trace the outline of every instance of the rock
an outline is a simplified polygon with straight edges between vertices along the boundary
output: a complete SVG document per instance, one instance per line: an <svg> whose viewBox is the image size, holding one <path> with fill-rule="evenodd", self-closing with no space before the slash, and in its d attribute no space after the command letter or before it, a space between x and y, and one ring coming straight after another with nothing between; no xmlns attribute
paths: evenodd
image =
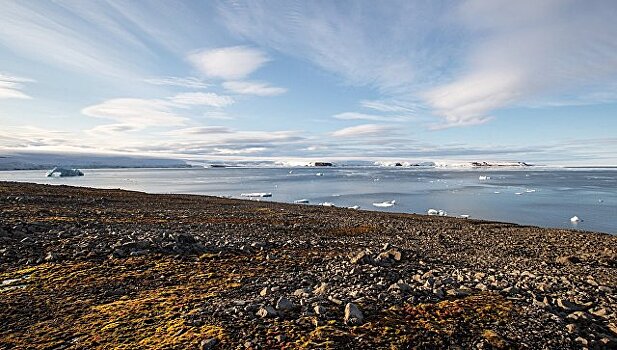
<svg viewBox="0 0 617 350"><path fill-rule="evenodd" d="M256 315L262 318L269 318L277 316L277 312L272 306L266 305L268 306L263 306L257 311Z"/></svg>
<svg viewBox="0 0 617 350"><path fill-rule="evenodd" d="M358 264L369 263L370 259L370 257L366 251L362 251L351 257L350 262L353 264Z"/></svg>
<svg viewBox="0 0 617 350"><path fill-rule="evenodd" d="M567 316L568 319L577 320L585 320L589 318L587 314L584 312L580 311L576 311L571 313Z"/></svg>
<svg viewBox="0 0 617 350"><path fill-rule="evenodd" d="M607 309L603 308L600 308L594 311L591 311L592 314L599 317L606 318L608 313Z"/></svg>
<svg viewBox="0 0 617 350"><path fill-rule="evenodd" d="M556 263L564 265L575 264L576 264L581 262L580 258L579 258L575 256L561 256L556 259Z"/></svg>
<svg viewBox="0 0 617 350"><path fill-rule="evenodd" d="M609 330L615 335L617 336L617 324L613 323L609 323L608 326Z"/></svg>
<svg viewBox="0 0 617 350"><path fill-rule="evenodd" d="M313 290L313 293L317 295L321 295L326 294L329 288L329 284L328 283L322 282L321 285Z"/></svg>
<svg viewBox="0 0 617 350"><path fill-rule="evenodd" d="M387 289L392 290L397 290L401 292L409 292L413 289L412 288L409 284L404 283L401 281L398 282L393 284Z"/></svg>
<svg viewBox="0 0 617 350"><path fill-rule="evenodd" d="M263 297L268 295L271 294L272 290L269 286L265 287L261 290L259 294Z"/></svg>
<svg viewBox="0 0 617 350"><path fill-rule="evenodd" d="M583 346L587 346L588 344L588 340L579 336L579 337L576 338L575 341L576 342L582 345Z"/></svg>
<svg viewBox="0 0 617 350"><path fill-rule="evenodd" d="M477 283L479 284L476 284L474 288L482 291L486 291L488 288L485 284L481 283Z"/></svg>
<svg viewBox="0 0 617 350"><path fill-rule="evenodd" d="M314 308L314 310L315 314L320 315L324 315L326 312L326 308L320 305L316 305Z"/></svg>
<svg viewBox="0 0 617 350"><path fill-rule="evenodd" d="M310 289L304 288L298 288L300 289L296 289L293 294L296 297L301 298L305 298L309 297L311 292Z"/></svg>
<svg viewBox="0 0 617 350"><path fill-rule="evenodd" d="M567 330L570 334L577 333L578 329L579 328L575 325L577 324L570 323L572 324L568 324L566 327Z"/></svg>
<svg viewBox="0 0 617 350"><path fill-rule="evenodd" d="M282 297L277 301L276 308L278 310L283 311L287 311L293 309L295 306L295 304L287 298Z"/></svg>
<svg viewBox="0 0 617 350"><path fill-rule="evenodd" d="M492 348L499 349L505 349L508 345L506 341L498 334L495 332L491 330L485 330L482 334L483 338L490 344Z"/></svg>
<svg viewBox="0 0 617 350"><path fill-rule="evenodd" d="M578 311L583 309L579 305L575 304L563 299L557 298L555 302L556 305L566 311Z"/></svg>
<svg viewBox="0 0 617 350"><path fill-rule="evenodd" d="M53 252L49 252L44 259L47 262L53 262L58 260L58 254L57 254Z"/></svg>
<svg viewBox="0 0 617 350"><path fill-rule="evenodd" d="M345 307L344 319L344 323L348 325L360 325L363 323L364 317L362 313L359 309L356 304L352 303L348 303Z"/></svg>
<svg viewBox="0 0 617 350"><path fill-rule="evenodd" d="M218 340L215 338L204 339L200 344L200 349L203 350L209 350L214 349L217 344L218 344Z"/></svg>

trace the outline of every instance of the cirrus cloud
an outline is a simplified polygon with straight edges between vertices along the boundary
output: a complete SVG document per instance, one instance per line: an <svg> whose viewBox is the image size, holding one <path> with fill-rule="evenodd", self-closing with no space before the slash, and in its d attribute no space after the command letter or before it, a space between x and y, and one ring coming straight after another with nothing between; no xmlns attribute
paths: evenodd
<svg viewBox="0 0 617 350"><path fill-rule="evenodd" d="M141 128L152 126L174 126L183 125L186 120L186 118L177 115L171 110L169 101L154 99L122 98L118 98L105 101L99 104L87 107L82 110L82 113L87 116L112 120L117 121L123 124L135 126Z"/></svg>
<svg viewBox="0 0 617 350"><path fill-rule="evenodd" d="M33 82L33 80L25 78L13 76L1 73L0 74L0 99L31 99L31 97L22 91L23 89L23 83Z"/></svg>
<svg viewBox="0 0 617 350"><path fill-rule="evenodd" d="M181 93L174 96L169 99L176 104L183 105L200 105L207 106L216 107L220 108L228 106L234 103L235 101L232 97L228 96L220 95L213 93L189 92L191 93Z"/></svg>
<svg viewBox="0 0 617 350"><path fill-rule="evenodd" d="M335 131L330 134L334 137L346 138L357 137L374 137L381 136L392 131L392 127L388 125L370 124L364 124L362 125L354 126L341 129Z"/></svg>
<svg viewBox="0 0 617 350"><path fill-rule="evenodd" d="M272 86L267 83L263 82L247 81L227 81L222 84L225 89L232 92L240 94L262 96L274 96L283 94L287 92L287 88Z"/></svg>

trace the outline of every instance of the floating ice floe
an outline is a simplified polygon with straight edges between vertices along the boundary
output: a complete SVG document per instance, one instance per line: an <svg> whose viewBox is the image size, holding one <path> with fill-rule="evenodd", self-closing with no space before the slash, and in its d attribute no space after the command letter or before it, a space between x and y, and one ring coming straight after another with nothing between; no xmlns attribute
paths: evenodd
<svg viewBox="0 0 617 350"><path fill-rule="evenodd" d="M575 224L584 221L577 216L573 216L571 219L570 217L570 221Z"/></svg>
<svg viewBox="0 0 617 350"><path fill-rule="evenodd" d="M447 216L447 212L443 210L432 209L432 208L428 210L427 213L430 216Z"/></svg>
<svg viewBox="0 0 617 350"><path fill-rule="evenodd" d="M316 176L324 176L324 173L316 173Z"/></svg>
<svg viewBox="0 0 617 350"><path fill-rule="evenodd" d="M489 180L492 178L489 176L481 175L480 177L479 175L479 180L482 181Z"/></svg>
<svg viewBox="0 0 617 350"><path fill-rule="evenodd" d="M373 206L378 207L390 207L394 206L396 202L395 200L390 200L392 201L388 201L377 203L372 203Z"/></svg>
<svg viewBox="0 0 617 350"><path fill-rule="evenodd" d="M49 171L46 175L48 177L67 177L84 176L84 174L81 170L77 169L73 169L60 167L54 167L53 169Z"/></svg>
<svg viewBox="0 0 617 350"><path fill-rule="evenodd" d="M242 192L241 197L272 197L272 193L259 193L255 192L257 193L243 193Z"/></svg>
<svg viewBox="0 0 617 350"><path fill-rule="evenodd" d="M309 202L309 200L307 199L297 199L299 200L295 200L294 203L297 204L308 204Z"/></svg>
<svg viewBox="0 0 617 350"><path fill-rule="evenodd" d="M348 207L348 209L352 209L356 210L360 209L360 206L356 205Z"/></svg>
<svg viewBox="0 0 617 350"><path fill-rule="evenodd" d="M324 203L320 203L319 205L327 207L334 207L335 205L333 203L329 202L322 202Z"/></svg>

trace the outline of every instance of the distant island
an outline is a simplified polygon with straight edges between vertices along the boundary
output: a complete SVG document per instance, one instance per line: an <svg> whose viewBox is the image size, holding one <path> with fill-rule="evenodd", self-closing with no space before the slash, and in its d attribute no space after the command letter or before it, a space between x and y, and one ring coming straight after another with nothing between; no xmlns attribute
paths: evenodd
<svg viewBox="0 0 617 350"><path fill-rule="evenodd" d="M106 155L98 154L91 154L69 153L65 154L53 153L24 153L19 153L0 155L0 170L49 170L56 167L88 169L109 168L185 168L192 167L183 160L175 159L146 157L142 156Z"/></svg>

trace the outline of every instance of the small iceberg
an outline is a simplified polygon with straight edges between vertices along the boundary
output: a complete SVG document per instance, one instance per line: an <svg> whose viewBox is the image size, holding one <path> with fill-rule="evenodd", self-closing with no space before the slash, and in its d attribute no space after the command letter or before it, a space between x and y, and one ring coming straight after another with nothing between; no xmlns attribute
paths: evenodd
<svg viewBox="0 0 617 350"><path fill-rule="evenodd" d="M432 209L432 208L428 210L427 213L430 216L447 216L447 212L443 210Z"/></svg>
<svg viewBox="0 0 617 350"><path fill-rule="evenodd" d="M297 204L308 204L309 202L309 200L307 199L297 199L299 200L295 200L294 203Z"/></svg>
<svg viewBox="0 0 617 350"><path fill-rule="evenodd" d="M492 178L489 176L481 175L480 177L479 175L479 180L482 181L490 180Z"/></svg>
<svg viewBox="0 0 617 350"><path fill-rule="evenodd" d="M272 197L272 193L243 193L239 196L244 197Z"/></svg>
<svg viewBox="0 0 617 350"><path fill-rule="evenodd" d="M390 207L394 206L396 202L395 200L390 200L392 201L387 201L379 203L372 203L373 206L378 207Z"/></svg>
<svg viewBox="0 0 617 350"><path fill-rule="evenodd" d="M360 209L360 206L359 205L355 205L353 206L347 207L347 209L351 209L356 210Z"/></svg>
<svg viewBox="0 0 617 350"><path fill-rule="evenodd" d="M81 170L77 169L66 168L60 167L54 167L53 169L49 171L46 175L48 177L67 177L84 176L84 174Z"/></svg>
<svg viewBox="0 0 617 350"><path fill-rule="evenodd" d="M574 224L576 224L583 221L583 220L578 217L579 216L574 216L569 220Z"/></svg>
<svg viewBox="0 0 617 350"><path fill-rule="evenodd" d="M335 205L333 203L329 202L322 202L324 203L320 203L319 205L327 207L334 207Z"/></svg>

